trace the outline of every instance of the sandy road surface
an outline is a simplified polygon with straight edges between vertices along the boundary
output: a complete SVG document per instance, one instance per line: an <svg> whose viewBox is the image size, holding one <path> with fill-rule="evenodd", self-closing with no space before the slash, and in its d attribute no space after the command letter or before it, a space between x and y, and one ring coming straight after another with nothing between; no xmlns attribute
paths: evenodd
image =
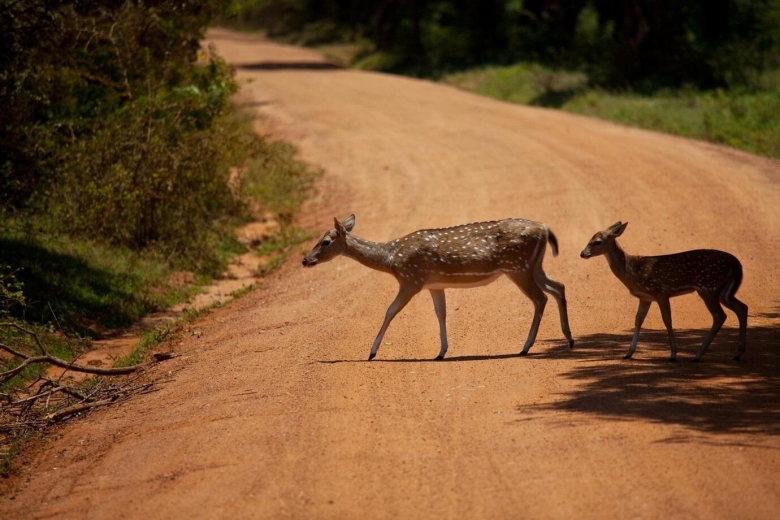
<svg viewBox="0 0 780 520"><path fill-rule="evenodd" d="M343 258L305 271L294 260L262 289L198 322L202 337L187 337L178 348L183 356L160 366L174 379L160 391L69 424L33 464L13 500L2 497L0 516L9 518L780 518L780 269L780 165L736 151L551 111L508 105L438 85L396 77L322 68L312 53L216 31L211 40L240 73L245 102L270 119L266 124L300 146L302 157L326 168L318 193L299 224L320 232L336 217L357 213L356 235L384 241L420 228L515 216L545 221L560 238L561 256L545 258L546 273L566 284L576 349L566 349L551 299L531 356L516 358L531 322L532 306L506 278L480 289L448 291L450 351L446 362L429 362L438 352L438 328L429 296L421 293L394 321L374 362L363 361L397 287L393 279ZM746 273L740 296L751 307L748 351L741 363L730 362L736 348L736 318L732 315L700 365L689 362L711 319L695 295L674 299L672 306L680 341L679 363L671 364L658 310L653 306L634 361L620 360L630 338L636 302L611 274L604 259L582 260L577 256L593 232L619 220L631 222L621 242L629 252L652 254L699 247L723 248L740 256Z"/></svg>

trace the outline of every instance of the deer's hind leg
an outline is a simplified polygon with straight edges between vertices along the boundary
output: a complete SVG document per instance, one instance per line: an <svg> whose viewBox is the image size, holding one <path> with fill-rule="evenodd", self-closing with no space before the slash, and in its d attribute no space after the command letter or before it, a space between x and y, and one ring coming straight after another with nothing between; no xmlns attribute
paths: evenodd
<svg viewBox="0 0 780 520"><path fill-rule="evenodd" d="M532 322L531 328L524 346L519 355L526 355L535 341L543 313L548 299L531 274L527 272L506 272L507 275L533 303L534 307L534 316Z"/></svg>
<svg viewBox="0 0 780 520"><path fill-rule="evenodd" d="M704 339L702 345L696 354L694 361L698 362L709 347L712 341L721 328L727 317L720 304L718 295L711 292L698 291L699 295L705 303L713 318L713 324L711 330Z"/></svg>
<svg viewBox="0 0 780 520"><path fill-rule="evenodd" d="M439 322L441 347L438 356L434 359L439 360L443 359L448 349L448 343L446 327L446 299L444 290L436 290L430 289L430 293L432 297L436 314Z"/></svg>
<svg viewBox="0 0 780 520"><path fill-rule="evenodd" d="M734 294L739 286L738 284L733 284L729 287L720 295L720 302L735 313L739 321L739 333L738 354L732 359L739 360L744 352L746 347L746 333L748 313L748 306L744 303L736 298Z"/></svg>
<svg viewBox="0 0 780 520"><path fill-rule="evenodd" d="M565 294L565 286L561 283L553 280L545 274L540 264L534 271L534 278L538 286L545 292L551 294L556 301L558 307L562 332L567 340L569 347L573 349L574 341L570 329L568 318L567 305Z"/></svg>

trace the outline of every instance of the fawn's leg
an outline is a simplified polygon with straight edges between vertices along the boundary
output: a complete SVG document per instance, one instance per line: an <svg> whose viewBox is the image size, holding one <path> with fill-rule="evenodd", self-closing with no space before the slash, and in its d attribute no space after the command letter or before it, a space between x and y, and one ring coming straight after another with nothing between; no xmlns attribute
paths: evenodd
<svg viewBox="0 0 780 520"><path fill-rule="evenodd" d="M721 328L727 317L718 300L718 296L716 294L699 292L698 293L706 305L713 318L713 324L711 330L704 339L702 345L696 354L694 361L698 362L709 347L712 341Z"/></svg>
<svg viewBox="0 0 780 520"><path fill-rule="evenodd" d="M733 311L737 315L739 322L739 333L738 354L733 359L738 361L744 352L746 347L746 333L748 313L748 306L739 300L732 294L726 294L720 300L725 306Z"/></svg>
<svg viewBox="0 0 780 520"><path fill-rule="evenodd" d="M628 351L624 357L624 359L631 359L631 358L635 351L637 346L640 330L642 325L651 305L651 301L647 300L640 300L635 320L635 328L632 340Z"/></svg>
<svg viewBox="0 0 780 520"><path fill-rule="evenodd" d="M676 361L677 346L672 326L672 321L670 303L668 298L659 296L657 300L661 313L663 321L667 329L671 350L671 355L668 361Z"/></svg>

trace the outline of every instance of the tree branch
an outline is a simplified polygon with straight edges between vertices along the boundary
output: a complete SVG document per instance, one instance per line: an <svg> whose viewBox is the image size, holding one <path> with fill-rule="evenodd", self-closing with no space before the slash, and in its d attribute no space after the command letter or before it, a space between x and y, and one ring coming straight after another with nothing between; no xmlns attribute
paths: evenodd
<svg viewBox="0 0 780 520"><path fill-rule="evenodd" d="M11 327L26 333L34 338L36 343L44 356L31 357L20 352L4 344L0 343L0 348L18 357L24 359L23 363L17 367L6 372L0 373L0 381L4 382L12 377L31 364L40 363L48 363L69 370L98 375L122 375L134 372L142 368L142 365L135 365L124 367L101 368L78 365L73 362L69 362L49 354L45 348L39 337L35 332L22 327L15 323L11 322L0 323L0 327Z"/></svg>
<svg viewBox="0 0 780 520"><path fill-rule="evenodd" d="M50 421L55 422L73 414L77 413L97 407L111 404L117 400L114 396L113 398L103 399L103 400L86 403L81 403L67 407L52 413L46 416L46 419Z"/></svg>

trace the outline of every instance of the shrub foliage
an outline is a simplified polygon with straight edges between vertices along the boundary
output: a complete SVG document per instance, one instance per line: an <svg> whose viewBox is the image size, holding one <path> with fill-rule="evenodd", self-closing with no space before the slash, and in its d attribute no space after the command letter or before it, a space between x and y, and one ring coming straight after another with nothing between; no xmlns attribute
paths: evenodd
<svg viewBox="0 0 780 520"><path fill-rule="evenodd" d="M199 246L213 237L218 219L241 213L241 200L230 190L230 167L256 152L256 141L237 120L228 99L237 87L231 69L217 56L200 48L200 41L213 19L228 8L228 0L183 1L49 0L2 0L0 19L0 133L0 210L44 215L49 229L88 236L138 250L154 245L172 253L196 256L203 251Z"/></svg>

